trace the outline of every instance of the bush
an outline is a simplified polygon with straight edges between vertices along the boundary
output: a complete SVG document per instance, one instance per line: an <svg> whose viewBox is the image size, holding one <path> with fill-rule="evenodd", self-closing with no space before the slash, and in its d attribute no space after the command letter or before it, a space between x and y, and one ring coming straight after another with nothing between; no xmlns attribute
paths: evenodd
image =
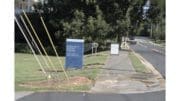
<svg viewBox="0 0 180 101"><path fill-rule="evenodd" d="M65 54L65 46L55 46L57 52L59 56L64 56ZM45 49L48 55L56 56L56 55L51 45L46 47L45 48Z"/></svg>
<svg viewBox="0 0 180 101"><path fill-rule="evenodd" d="M28 44L24 43L15 43L15 52L22 53L32 53L31 49L29 48Z"/></svg>

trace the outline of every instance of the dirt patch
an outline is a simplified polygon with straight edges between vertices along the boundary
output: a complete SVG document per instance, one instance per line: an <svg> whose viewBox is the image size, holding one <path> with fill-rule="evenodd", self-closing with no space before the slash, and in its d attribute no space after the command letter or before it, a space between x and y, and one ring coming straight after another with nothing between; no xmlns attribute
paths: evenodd
<svg viewBox="0 0 180 101"><path fill-rule="evenodd" d="M62 70L57 70L51 69L47 69L49 67L44 67L45 69L43 69L47 72L65 72ZM42 69L38 69L38 71L42 71ZM56 67L54 68L58 68L60 67Z"/></svg>
<svg viewBox="0 0 180 101"><path fill-rule="evenodd" d="M91 80L85 77L77 76L73 76L75 77L71 77L69 83L69 84L74 85L79 85L90 84L91 82ZM64 82L65 84L68 83L67 80Z"/></svg>
<svg viewBox="0 0 180 101"><path fill-rule="evenodd" d="M90 69L95 68L100 68L104 65L106 64L103 63L92 63L94 64L90 64L84 65L84 68L87 69L92 68Z"/></svg>
<svg viewBox="0 0 180 101"><path fill-rule="evenodd" d="M85 66L93 66L96 65L94 66L101 65L106 65L103 63L95 63L91 64L83 65Z"/></svg>
<svg viewBox="0 0 180 101"><path fill-rule="evenodd" d="M130 75L130 79L135 80L141 82L146 85L146 86L149 90L153 90L158 89L156 90L160 89L164 89L165 85L164 87L164 82L162 82L161 81L162 78L162 81L164 81L162 77L160 80L159 77L159 76L155 74L151 73L136 73L132 75Z"/></svg>
<svg viewBox="0 0 180 101"><path fill-rule="evenodd" d="M68 82L68 80L49 79L50 80L35 81L22 83L18 86L20 86L28 88L53 88L51 89L56 88L62 88L73 87L86 85L89 86L87 85L92 85L92 81L86 77L78 76L73 76L75 77L70 77Z"/></svg>

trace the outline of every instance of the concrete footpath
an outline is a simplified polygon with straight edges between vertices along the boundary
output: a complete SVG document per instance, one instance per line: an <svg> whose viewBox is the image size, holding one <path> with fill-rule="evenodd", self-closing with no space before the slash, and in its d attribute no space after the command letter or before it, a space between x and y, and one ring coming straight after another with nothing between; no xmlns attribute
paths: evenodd
<svg viewBox="0 0 180 101"><path fill-rule="evenodd" d="M158 76L152 72L148 73L137 73L133 67L133 66L130 59L129 60L128 51L120 51L119 55L110 55L104 67L101 72L98 76L95 84L92 88L90 92L93 93L133 93L140 93L156 91L164 90L164 81L162 84L162 78L158 78Z"/></svg>

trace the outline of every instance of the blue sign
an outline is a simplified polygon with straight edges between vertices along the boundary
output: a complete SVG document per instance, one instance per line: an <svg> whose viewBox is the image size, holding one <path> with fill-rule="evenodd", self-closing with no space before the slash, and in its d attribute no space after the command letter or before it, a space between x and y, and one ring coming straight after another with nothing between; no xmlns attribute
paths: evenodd
<svg viewBox="0 0 180 101"><path fill-rule="evenodd" d="M83 67L83 63L84 47L84 40L80 39L67 39L66 42L66 56L65 67L68 68L72 68L81 69Z"/></svg>

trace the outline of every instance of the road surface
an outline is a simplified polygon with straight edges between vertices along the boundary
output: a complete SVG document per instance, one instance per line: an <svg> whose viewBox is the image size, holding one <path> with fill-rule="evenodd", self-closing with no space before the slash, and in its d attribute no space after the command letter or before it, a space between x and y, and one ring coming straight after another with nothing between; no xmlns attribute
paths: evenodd
<svg viewBox="0 0 180 101"><path fill-rule="evenodd" d="M138 53L148 61L161 73L164 78L165 76L165 48L154 44L147 38L143 37L137 37L134 39L138 42L137 43L136 45L130 45L131 49L132 49L137 53Z"/></svg>
<svg viewBox="0 0 180 101"><path fill-rule="evenodd" d="M164 91L161 91L157 92L144 93L136 94L103 94L83 93L78 93L76 92L72 93L65 92L67 93L59 92L44 92L34 93L30 95L25 97L18 100L16 101L165 101L165 93Z"/></svg>

